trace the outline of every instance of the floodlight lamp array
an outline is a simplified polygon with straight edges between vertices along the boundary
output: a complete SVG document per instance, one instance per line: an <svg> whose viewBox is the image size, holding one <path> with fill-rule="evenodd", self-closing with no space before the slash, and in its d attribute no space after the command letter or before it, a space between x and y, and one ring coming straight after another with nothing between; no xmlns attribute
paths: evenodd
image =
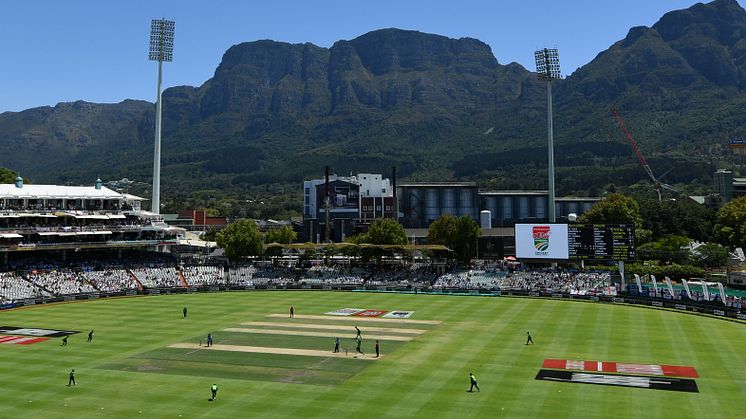
<svg viewBox="0 0 746 419"><path fill-rule="evenodd" d="M173 60L173 46L175 22L164 19L154 19L151 21L150 44L148 59L153 61L170 62Z"/></svg>
<svg viewBox="0 0 746 419"><path fill-rule="evenodd" d="M561 78L558 50L555 48L546 48L535 51L536 70L538 79L549 81L559 79Z"/></svg>

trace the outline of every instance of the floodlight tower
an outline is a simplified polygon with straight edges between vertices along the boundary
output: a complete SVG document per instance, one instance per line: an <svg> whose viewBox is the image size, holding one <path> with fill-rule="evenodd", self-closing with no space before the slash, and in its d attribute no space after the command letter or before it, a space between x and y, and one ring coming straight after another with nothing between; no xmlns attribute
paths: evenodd
<svg viewBox="0 0 746 419"><path fill-rule="evenodd" d="M154 163L151 209L154 213L159 214L160 210L160 182L161 126L162 102L161 92L162 74L162 62L171 62L173 58L173 43L175 22L165 19L153 19L151 22L149 60L158 62L157 94L156 105L155 138Z"/></svg>
<svg viewBox="0 0 746 419"><path fill-rule="evenodd" d="M555 189L554 166L553 133L552 89L550 89L553 81L561 78L558 51L556 48L546 48L535 51L535 57L537 76L539 81L547 81L548 132L548 197L549 221L552 223L556 221L555 206Z"/></svg>

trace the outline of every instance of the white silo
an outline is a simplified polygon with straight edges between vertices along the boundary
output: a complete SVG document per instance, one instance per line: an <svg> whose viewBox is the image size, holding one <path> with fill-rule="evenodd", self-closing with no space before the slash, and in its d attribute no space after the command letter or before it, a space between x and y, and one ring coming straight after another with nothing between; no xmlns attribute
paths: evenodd
<svg viewBox="0 0 746 419"><path fill-rule="evenodd" d="M487 210L482 210L480 213L480 227L483 229L488 229L492 228L491 219L492 221L491 215L491 211Z"/></svg>

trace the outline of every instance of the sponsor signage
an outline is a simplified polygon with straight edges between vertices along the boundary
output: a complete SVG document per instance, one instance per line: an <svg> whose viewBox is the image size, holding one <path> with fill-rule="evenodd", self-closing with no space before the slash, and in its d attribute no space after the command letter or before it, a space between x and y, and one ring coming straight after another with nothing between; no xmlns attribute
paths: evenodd
<svg viewBox="0 0 746 419"><path fill-rule="evenodd" d="M126 289L125 295L131 296L132 295L137 295L137 291L133 289L128 289L127 291Z"/></svg>
<svg viewBox="0 0 746 419"><path fill-rule="evenodd" d="M361 312L366 311L365 309L349 308L342 308L344 309L340 309L325 313L325 314L329 315L340 316L350 316L357 313Z"/></svg>
<svg viewBox="0 0 746 419"><path fill-rule="evenodd" d="M738 313L737 316L737 318L742 320L746 320L746 314L740 313Z"/></svg>
<svg viewBox="0 0 746 419"><path fill-rule="evenodd" d="M32 328L28 328L9 326L0 326L0 333L15 335L38 337L60 337L80 333L77 331L71 331L50 329Z"/></svg>
<svg viewBox="0 0 746 419"><path fill-rule="evenodd" d="M656 364L645 364L579 360L551 359L545 359L541 368L550 369L573 370L588 372L621 373L664 376L698 378L699 374L694 367Z"/></svg>
<svg viewBox="0 0 746 419"><path fill-rule="evenodd" d="M681 310L687 310L687 306L683 304L675 304L674 308Z"/></svg>
<svg viewBox="0 0 746 419"><path fill-rule="evenodd" d="M161 293L160 290L156 289L151 289L146 292L150 295L159 295Z"/></svg>
<svg viewBox="0 0 746 419"><path fill-rule="evenodd" d="M403 319L411 317L414 313L414 311L395 310L396 311L352 308L344 308L325 313L326 315L341 316L377 317L390 318L398 318Z"/></svg>
<svg viewBox="0 0 746 419"><path fill-rule="evenodd" d="M387 318L397 318L402 319L409 318L416 312L412 311L402 311L396 310L387 313L382 317Z"/></svg>
<svg viewBox="0 0 746 419"><path fill-rule="evenodd" d="M30 337L14 336L10 336L0 335L0 344L17 344L26 345L48 340L48 338L42 337Z"/></svg>
<svg viewBox="0 0 746 419"><path fill-rule="evenodd" d="M384 315L389 312L386 310L365 310L353 314L354 316L369 317L380 317Z"/></svg>
<svg viewBox="0 0 746 419"><path fill-rule="evenodd" d="M695 380L683 378L657 377L590 373L541 369L534 379L542 380L589 384L618 386L662 390L688 392L698 392L698 388Z"/></svg>
<svg viewBox="0 0 746 419"><path fill-rule="evenodd" d="M613 299L612 297L612 302L615 303L624 303L624 299L619 297L614 297Z"/></svg>
<svg viewBox="0 0 746 419"><path fill-rule="evenodd" d="M569 258L568 251L568 228L567 224L516 224L515 228L516 258L531 259L566 260Z"/></svg>
<svg viewBox="0 0 746 419"><path fill-rule="evenodd" d="M724 316L726 315L725 311L721 310L715 310L713 311L715 315Z"/></svg>
<svg viewBox="0 0 746 419"><path fill-rule="evenodd" d="M600 301L600 298L597 296L591 296L590 299L591 301L598 302Z"/></svg>
<svg viewBox="0 0 746 419"><path fill-rule="evenodd" d="M662 302L658 301L653 301L650 303L654 306L658 307L662 307L664 306Z"/></svg>

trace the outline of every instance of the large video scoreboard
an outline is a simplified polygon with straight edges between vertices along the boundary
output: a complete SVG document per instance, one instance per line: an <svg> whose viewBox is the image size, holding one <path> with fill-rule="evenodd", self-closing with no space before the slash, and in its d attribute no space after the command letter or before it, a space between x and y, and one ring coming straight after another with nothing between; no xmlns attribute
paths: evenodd
<svg viewBox="0 0 746 419"><path fill-rule="evenodd" d="M615 224L569 224L568 229L568 253L570 259L584 260L619 261L629 262L635 260L636 256L634 241L634 229L633 225Z"/></svg>
<svg viewBox="0 0 746 419"><path fill-rule="evenodd" d="M516 248L516 257L526 259L571 260L604 261L634 261L636 256L634 241L634 226L624 224L516 224L515 228Z"/></svg>

